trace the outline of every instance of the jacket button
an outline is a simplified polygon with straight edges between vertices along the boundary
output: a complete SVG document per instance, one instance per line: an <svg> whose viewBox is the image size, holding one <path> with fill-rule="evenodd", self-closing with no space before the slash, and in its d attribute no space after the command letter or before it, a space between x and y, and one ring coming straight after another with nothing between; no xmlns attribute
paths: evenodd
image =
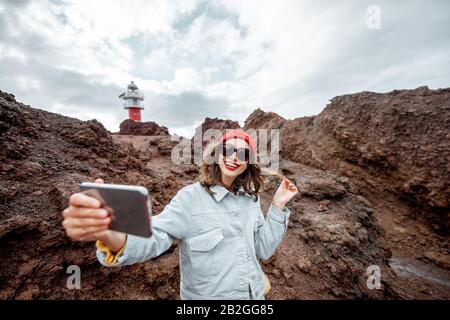
<svg viewBox="0 0 450 320"><path fill-rule="evenodd" d="M240 239L241 238L243 237L243 233L241 231L239 234Z"/></svg>
<svg viewBox="0 0 450 320"><path fill-rule="evenodd" d="M252 280L255 280L256 278L255 274L254 276L253 274L251 277Z"/></svg>
<svg viewBox="0 0 450 320"><path fill-rule="evenodd" d="M260 292L258 291L255 292L256 296L259 296Z"/></svg>

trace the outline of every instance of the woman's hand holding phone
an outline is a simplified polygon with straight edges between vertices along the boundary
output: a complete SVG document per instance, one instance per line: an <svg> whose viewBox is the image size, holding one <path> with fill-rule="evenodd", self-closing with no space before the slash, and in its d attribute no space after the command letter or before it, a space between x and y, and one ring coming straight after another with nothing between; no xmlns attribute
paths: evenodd
<svg viewBox="0 0 450 320"><path fill-rule="evenodd" d="M106 210L102 208L99 200L81 193L76 193L71 195L69 202L69 206L62 212L63 218L62 224L68 237L74 240L81 241L93 241L100 240L113 251L116 252L122 247L126 239L126 235L120 232L114 231L108 229L111 223L111 218ZM96 179L95 183L104 183L103 179Z"/></svg>

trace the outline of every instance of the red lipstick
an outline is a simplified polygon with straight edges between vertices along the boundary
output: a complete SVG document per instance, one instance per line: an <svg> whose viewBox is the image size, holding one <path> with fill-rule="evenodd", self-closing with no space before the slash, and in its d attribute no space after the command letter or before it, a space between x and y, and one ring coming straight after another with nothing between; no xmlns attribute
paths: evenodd
<svg viewBox="0 0 450 320"><path fill-rule="evenodd" d="M224 162L224 166L230 171L234 171L236 170L241 166L235 163L232 165L228 164L225 160Z"/></svg>

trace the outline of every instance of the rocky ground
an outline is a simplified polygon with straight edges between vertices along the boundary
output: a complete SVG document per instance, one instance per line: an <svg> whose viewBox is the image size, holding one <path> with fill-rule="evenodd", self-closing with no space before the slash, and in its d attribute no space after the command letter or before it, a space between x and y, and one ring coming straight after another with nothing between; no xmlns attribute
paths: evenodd
<svg viewBox="0 0 450 320"><path fill-rule="evenodd" d="M289 205L292 211L289 230L282 244L273 256L262 264L273 285L268 299L450 299L449 217L450 89L430 90L425 87L380 94L367 92L337 97L317 116L287 120L274 113L267 113L259 109L252 113L245 123L245 129L274 128L280 130L282 152L281 171L297 184L300 193ZM76 191L79 183L101 177L112 183L144 185L151 192L156 213L160 212L180 187L196 181L197 165L174 165L169 158L175 143L163 128L156 124L134 130L131 125L123 126L128 130L113 135L95 120L85 122L29 107L15 101L14 96L0 91L0 265L0 299L179 299L178 243L160 257L139 265L121 268L105 268L100 266L95 257L93 244L74 242L65 237L61 224L61 211L66 206L69 195ZM80 266L82 273L82 287L79 291L66 289L67 267L74 264ZM381 269L381 289L368 289L366 269L374 264ZM264 212L279 182L271 176L261 197ZM240 126L236 122L208 118L201 127L223 129Z"/></svg>

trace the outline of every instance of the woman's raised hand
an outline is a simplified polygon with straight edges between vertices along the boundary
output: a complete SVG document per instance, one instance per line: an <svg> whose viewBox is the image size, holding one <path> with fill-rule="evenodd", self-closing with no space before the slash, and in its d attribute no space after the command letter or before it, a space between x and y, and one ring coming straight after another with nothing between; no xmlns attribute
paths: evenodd
<svg viewBox="0 0 450 320"><path fill-rule="evenodd" d="M284 208L289 201L298 193L297 187L291 182L286 178L284 178L280 184L274 196L273 203L274 205L280 209L284 209Z"/></svg>

